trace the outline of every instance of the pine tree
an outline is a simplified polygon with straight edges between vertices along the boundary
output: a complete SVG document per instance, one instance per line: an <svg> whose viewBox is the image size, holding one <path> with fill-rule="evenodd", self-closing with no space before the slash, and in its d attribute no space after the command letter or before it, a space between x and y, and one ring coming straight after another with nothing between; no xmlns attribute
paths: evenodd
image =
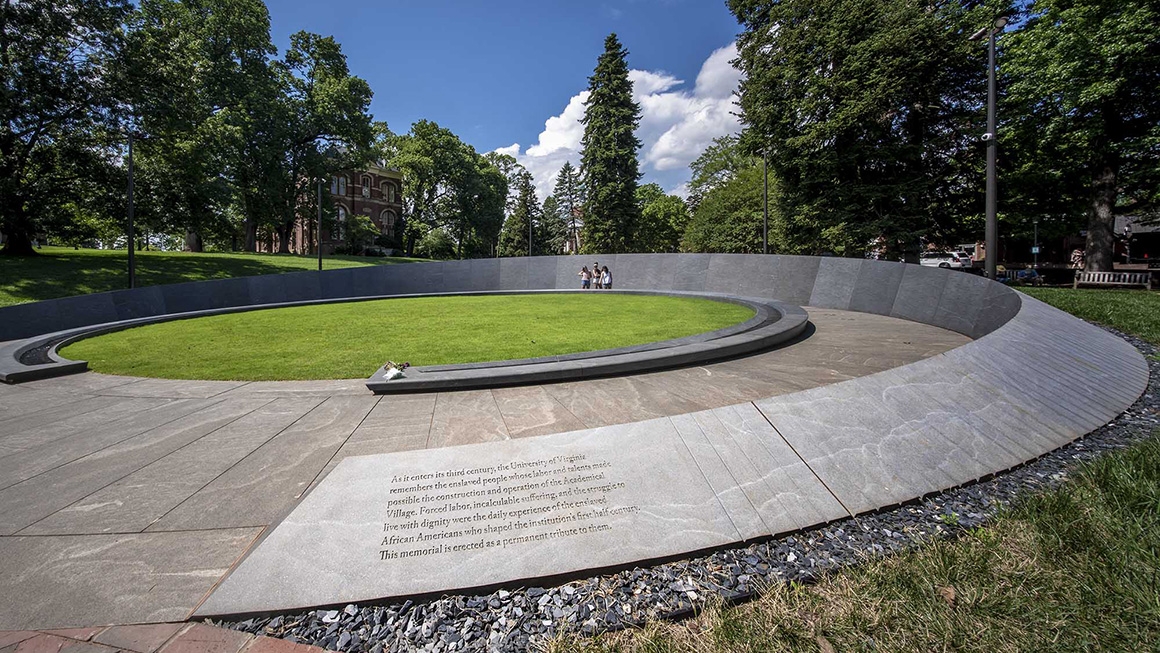
<svg viewBox="0 0 1160 653"><path fill-rule="evenodd" d="M542 211L536 195L532 176L525 171L517 179L517 188L518 194L512 214L505 220L500 236L499 251L501 257L529 256L529 231L535 232L542 221ZM542 242L542 235L537 237L533 234L532 255L543 255L548 254Z"/></svg>
<svg viewBox="0 0 1160 653"><path fill-rule="evenodd" d="M584 197L583 186L580 172L571 163L566 161L558 173L553 193L558 203L561 216L567 227L566 242L571 241L570 253L577 253L579 246L579 231L582 224Z"/></svg>
<svg viewBox="0 0 1160 653"><path fill-rule="evenodd" d="M640 212L636 199L637 182L640 177L636 155L641 143L634 133L640 119L640 107L632 98L632 84L628 78L627 53L615 35L611 34L605 40L605 51L599 58L594 73L589 79L589 96L585 103L582 167L588 196L584 212L583 249L586 253L613 253L630 251Z"/></svg>
<svg viewBox="0 0 1160 653"><path fill-rule="evenodd" d="M544 201L542 209L542 217L538 237L538 241L543 243L543 254L559 254L564 251L564 246L569 234L567 221L559 199L553 194Z"/></svg>

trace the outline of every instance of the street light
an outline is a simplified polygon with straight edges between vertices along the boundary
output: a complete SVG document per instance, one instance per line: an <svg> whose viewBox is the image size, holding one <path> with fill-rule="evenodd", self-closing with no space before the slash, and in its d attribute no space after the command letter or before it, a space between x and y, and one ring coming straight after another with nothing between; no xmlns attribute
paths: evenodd
<svg viewBox="0 0 1160 653"><path fill-rule="evenodd" d="M996 153L997 149L996 130L996 60L995 49L996 35L1002 31L1008 21L1007 17L1001 16L994 21L994 28L984 28L973 34L968 40L975 41L979 40L984 36L988 36L988 89L987 112L987 132L982 136L987 145L986 166L986 226L985 231L986 253L985 273L988 278L995 279L998 253L997 196Z"/></svg>
<svg viewBox="0 0 1160 653"><path fill-rule="evenodd" d="M317 197L317 216L316 245L318 260L318 271L322 272L323 268L322 247L322 243L323 191L324 179L320 178L318 182Z"/></svg>
<svg viewBox="0 0 1160 653"><path fill-rule="evenodd" d="M128 250L128 287L132 290L135 286L135 249L134 242L135 238L134 229L134 176L133 153L133 131L131 128L128 132L128 191L127 222Z"/></svg>
<svg viewBox="0 0 1160 653"><path fill-rule="evenodd" d="M1036 270L1038 266L1039 245L1038 236L1038 225L1039 219L1035 218L1033 222L1034 226L1034 241L1033 248L1034 262L1033 266Z"/></svg>
<svg viewBox="0 0 1160 653"><path fill-rule="evenodd" d="M768 220L769 216L768 209L768 148L763 151L763 254L768 254Z"/></svg>

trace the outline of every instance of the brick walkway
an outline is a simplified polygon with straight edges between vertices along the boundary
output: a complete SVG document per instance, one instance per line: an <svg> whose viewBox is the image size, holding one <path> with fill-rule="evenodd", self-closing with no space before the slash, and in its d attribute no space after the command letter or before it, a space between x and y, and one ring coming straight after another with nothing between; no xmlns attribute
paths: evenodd
<svg viewBox="0 0 1160 653"><path fill-rule="evenodd" d="M38 631L0 631L0 653L115 653L122 651L129 653L319 653L323 649L268 637L255 637L248 634L198 623L164 623L160 624L133 625Z"/></svg>

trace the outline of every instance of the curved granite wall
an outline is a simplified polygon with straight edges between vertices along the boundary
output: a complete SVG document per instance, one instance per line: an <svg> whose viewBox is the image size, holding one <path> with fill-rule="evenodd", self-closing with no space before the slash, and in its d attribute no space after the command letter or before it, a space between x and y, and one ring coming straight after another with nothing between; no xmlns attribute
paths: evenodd
<svg viewBox="0 0 1160 653"><path fill-rule="evenodd" d="M43 301L0 308L0 343L73 328L160 315L251 305L398 294L471 291L579 288L578 268L594 259L613 270L615 287L625 289L703 291L773 299L792 304L868 312L904 318L945 328L976 338L991 332L1019 312L1020 296L1008 288L972 275L914 265L857 259L729 254L625 254L578 257L533 257L421 263L282 274L146 287Z"/></svg>

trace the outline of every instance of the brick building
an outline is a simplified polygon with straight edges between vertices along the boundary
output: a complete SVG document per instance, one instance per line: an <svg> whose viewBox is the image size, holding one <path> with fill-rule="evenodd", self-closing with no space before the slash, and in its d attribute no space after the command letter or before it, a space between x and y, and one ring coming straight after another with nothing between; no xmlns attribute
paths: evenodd
<svg viewBox="0 0 1160 653"><path fill-rule="evenodd" d="M401 249L400 217L402 212L402 175L399 171L372 164L359 171L345 171L331 178L330 198L335 208L338 227L333 234L327 229L323 229L321 245L324 254L332 254L346 243L342 225L353 215L363 215L369 217L382 237L379 242L385 242L384 249ZM295 226L293 237L293 248L299 253L313 253L311 245L314 239L315 221L299 219Z"/></svg>

